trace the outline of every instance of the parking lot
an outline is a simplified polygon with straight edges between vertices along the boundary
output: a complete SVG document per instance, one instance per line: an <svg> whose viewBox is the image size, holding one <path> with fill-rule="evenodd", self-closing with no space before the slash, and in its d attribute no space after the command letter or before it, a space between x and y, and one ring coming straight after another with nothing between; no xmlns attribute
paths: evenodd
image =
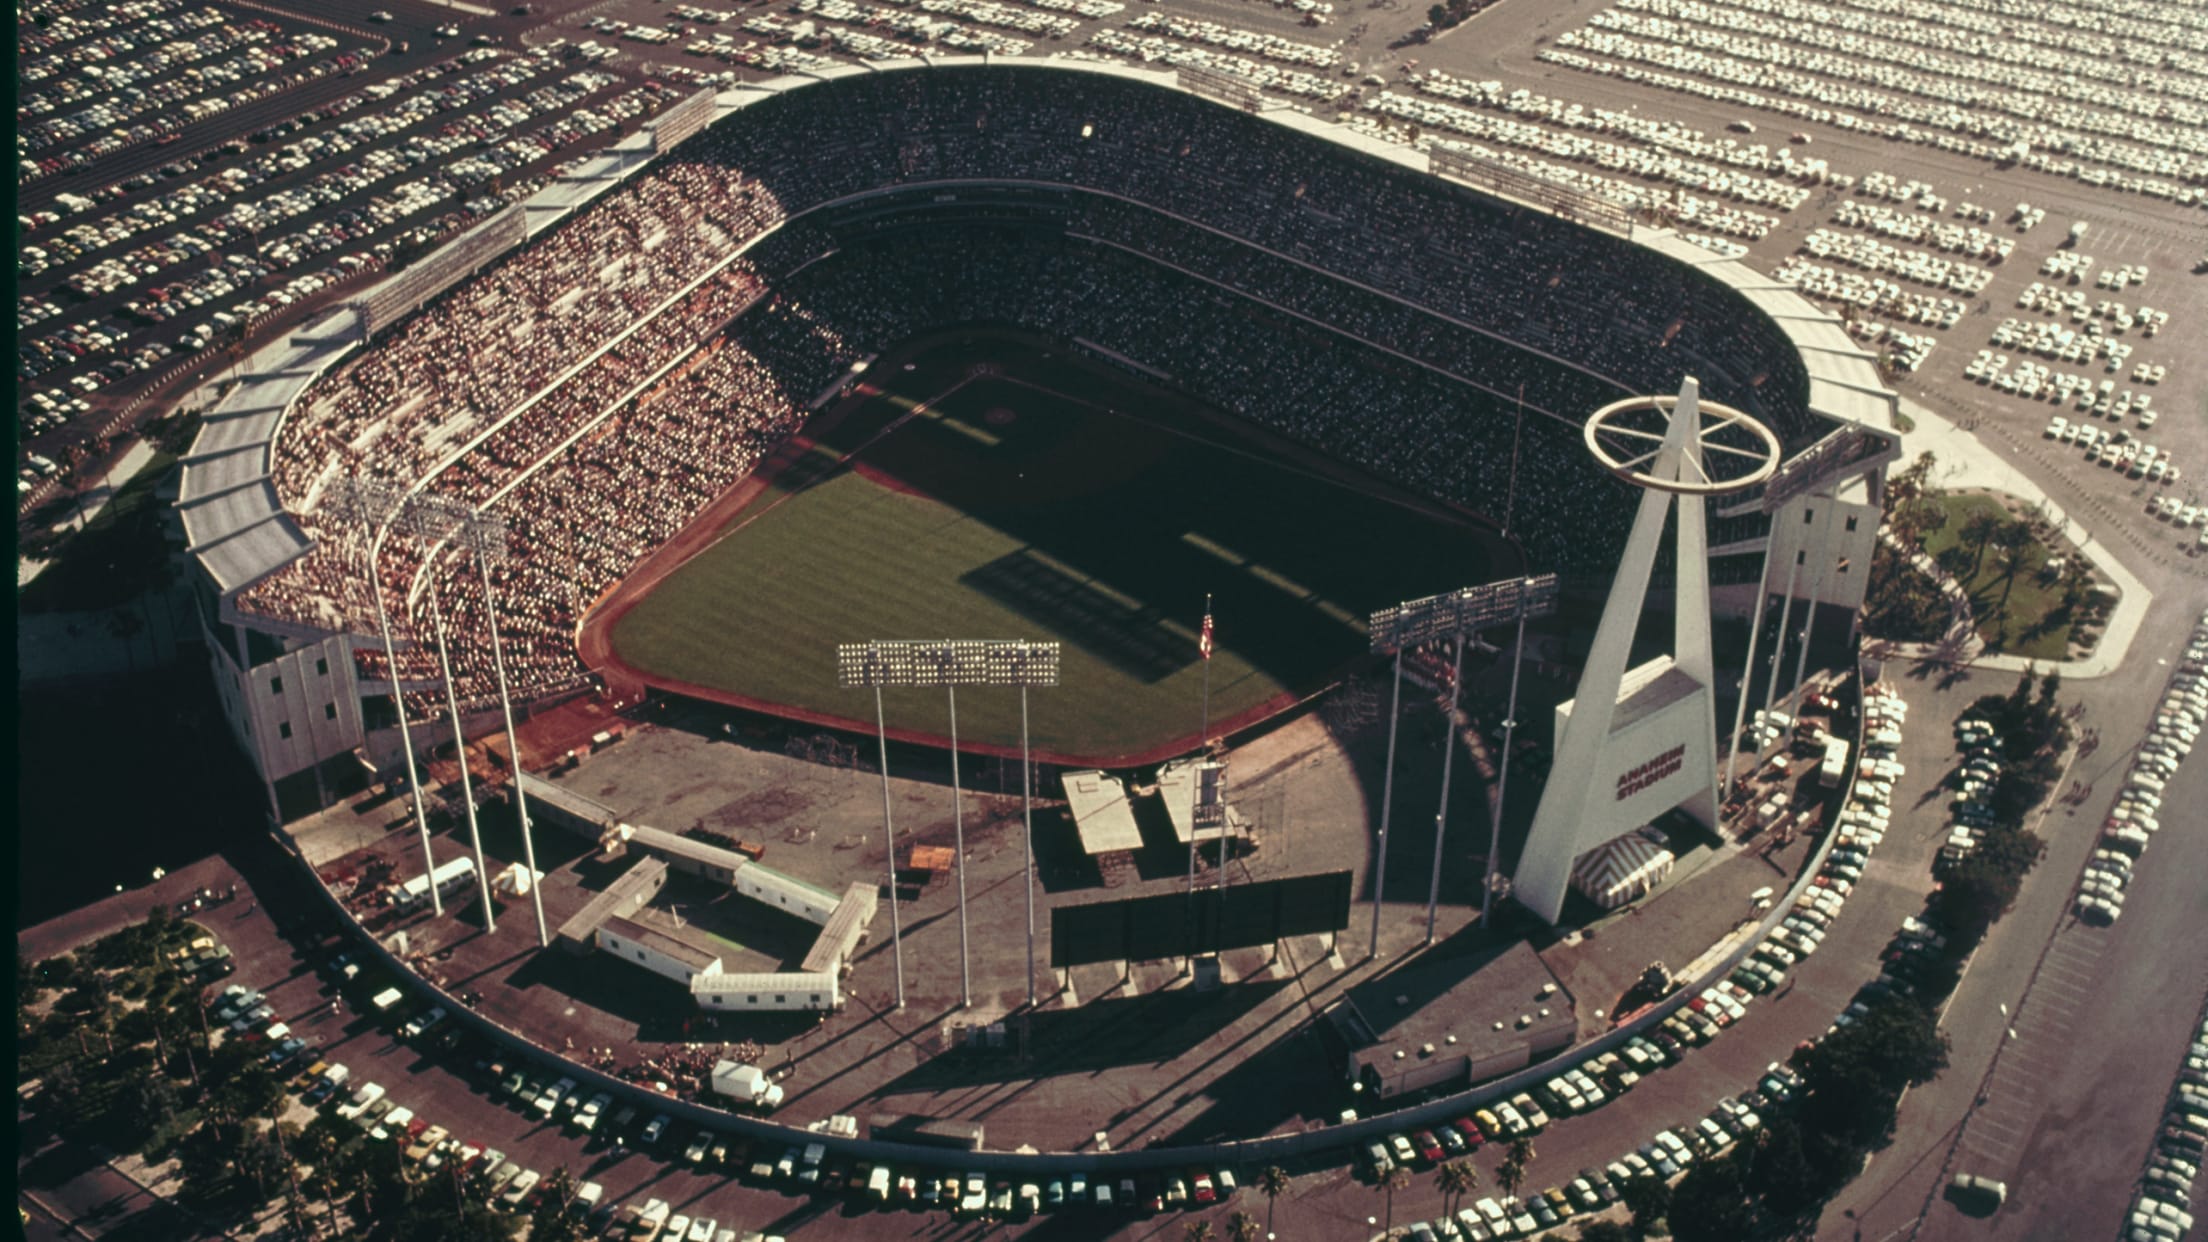
<svg viewBox="0 0 2208 1242"><path fill-rule="evenodd" d="M474 220L541 185L568 161L613 139L677 95L558 48L518 55L490 35L404 39L342 40L311 19L289 28L258 15L205 7L187 16L212 49L195 65L159 42L166 17L128 35L110 33L95 10L49 23L37 71L90 64L108 90L95 97L25 84L25 108L50 107L58 119L25 137L18 286L18 423L26 445L19 472L19 506L39 503L137 406L133 395L236 360L249 340L420 255ZM257 50L225 63L211 59L229 40ZM110 139L87 139L96 125L110 126Z"/></svg>
<svg viewBox="0 0 2208 1242"><path fill-rule="evenodd" d="M1904 63L1899 110L1879 113L1851 66L1825 53L1753 43L1775 66L1748 98L1731 69L1660 47L1737 48L1657 37L1655 6L1502 6L1431 46L1380 50L1415 18L1397 10L1346 13L1193 0L1166 9L963 4L919 13L844 4L699 8L620 0L522 22L467 16L442 45L433 31L452 16L410 0L372 31L331 33L343 6L298 6L321 21L286 22L203 54L228 77L193 95L173 65L146 70L143 49L103 46L101 31L59 37L41 56L102 45L115 90L53 96L26 128L37 149L87 152L76 173L45 169L23 185L27 233L19 296L20 400L30 443L18 494L49 494L72 462L65 448L122 407L117 396L185 361L222 357L230 335L353 288L631 125L670 94L640 84L766 73L913 48L1085 51L1208 68L1332 107L1355 85L1374 132L1479 144L1494 161L1603 191L1669 218L1716 253L1739 253L1849 314L1857 338L1886 355L1906 396L1953 416L2040 481L2175 602L2198 597L2207 378L2182 348L2208 316L2200 278L2200 213L2146 184L2179 185L2198 169L2181 127L2096 128L2122 83L2105 72L2052 84L2015 62L1987 82L2064 99L2013 160L1993 138L1965 138L1926 107L2000 110L1990 95L1961 99ZM2063 925L2041 962L2030 931L2052 929L2094 844L2066 834L2003 940L1982 963L1988 992L1962 992L1957 1064L1997 1064L1988 1100L1957 1133L1971 1167L2014 1167L2018 1207L1983 1227L1988 1236L2067 1237L2102 1229L2168 1083L2159 1066L2201 981L2162 979L2158 962L2202 917L2189 844L2156 840L2129 912L2110 929ZM1659 1128L1701 1115L1842 1011L1924 889L1948 825L1900 814L1816 956L1740 1029L1592 1117L1562 1122L1542 1139L1541 1178L1606 1163ZM331 1018L328 1045L439 1105L437 1124L499 1142L533 1168L590 1168L614 1199L646 1194L729 1219L862 1237L933 1230L937 1221L815 1206L711 1175L599 1151L462 1088L466 1067L420 1058L373 1020ZM1334 1171L1299 1179L1293 1198L1331 1236L1358 1233L1374 1197ZM263 79L285 86L183 121L103 148L88 126L131 129ZM270 944L277 1010L314 1023L327 998ZM2090 1033L2156 1070L2124 1084L2063 1052ZM1189 1123L1201 1104L1155 1099L1133 1113L1131 1131ZM1932 726L1966 694L2007 688L1986 677L1912 700ZM1940 768L1912 735L1897 807ZM1715 6L1725 38L1772 39L1742 7ZM1961 1081L1925 1091L1925 1114L1959 1121ZM2131 677L2083 690L2106 713L2143 685ZM2079 1163L2060 1123L2093 1117L2093 1156ZM1398 1220L1441 1209L1425 1178L1400 1202ZM1896 1151L1919 1157L1945 1136L1908 1130ZM2013 1050L1994 1007L2023 997ZM1903 1222L1921 1203L1904 1190L1877 1204ZM2129 61L2154 32L2140 25L2114 56ZM2075 34L2061 36L2082 65L2102 55ZM476 31L507 32L499 47L469 49ZM1006 971L991 990L1017 993L1019 973ZM408 53L376 45L404 33ZM313 120L284 114L312 100Z"/></svg>

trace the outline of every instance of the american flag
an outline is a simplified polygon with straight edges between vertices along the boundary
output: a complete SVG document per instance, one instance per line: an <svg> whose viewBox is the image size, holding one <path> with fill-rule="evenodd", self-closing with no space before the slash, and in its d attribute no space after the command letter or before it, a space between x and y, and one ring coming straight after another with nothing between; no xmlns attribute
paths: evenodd
<svg viewBox="0 0 2208 1242"><path fill-rule="evenodd" d="M1209 597L1207 597L1206 611L1203 620L1199 640L1199 650L1201 658L1207 660L1211 658L1213 651L1213 618L1211 613Z"/></svg>

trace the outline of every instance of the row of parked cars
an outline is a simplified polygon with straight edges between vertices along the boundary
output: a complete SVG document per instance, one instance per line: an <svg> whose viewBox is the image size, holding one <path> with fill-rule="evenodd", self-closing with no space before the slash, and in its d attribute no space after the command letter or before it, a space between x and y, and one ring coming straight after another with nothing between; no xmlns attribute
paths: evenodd
<svg viewBox="0 0 2208 1242"><path fill-rule="evenodd" d="M2208 1016L2204 1016L2186 1052L2160 1127L2126 1218L2123 1242L2177 1242L2192 1226L2191 1202L2208 1138Z"/></svg>
<svg viewBox="0 0 2208 1242"><path fill-rule="evenodd" d="M1531 1137L1557 1117L1594 1110L1716 1036L1745 1015L1749 1001L1784 985L1789 971L1818 948L1887 825L1893 782L1904 770L1895 753L1907 705L1889 689L1877 688L1863 700L1869 738L1855 791L1836 824L1837 841L1811 888L1727 978L1697 995L1645 1035L1563 1071L1538 1086L1449 1123L1380 1139L1364 1146L1363 1171L1378 1180L1397 1167L1439 1163L1489 1142ZM1675 1178L1696 1161L1721 1156L1794 1098L1801 1080L1789 1067L1773 1063L1750 1092L1721 1100L1708 1114L1688 1124L1660 1131L1648 1143L1601 1170L1586 1170L1571 1181L1522 1200L1481 1199L1451 1218L1410 1226L1413 1239L1460 1239L1466 1242L1529 1236L1616 1201L1624 1185L1634 1177ZM1836 1025L1846 1025L1880 990L1913 990L1904 979L1886 977L1871 985ZM1945 942L1924 925L1910 919L1902 944L1937 947Z"/></svg>
<svg viewBox="0 0 2208 1242"><path fill-rule="evenodd" d="M1934 861L1934 874L1941 874L1968 855L1998 822L1991 802L1992 790L2002 776L2004 754L2001 736L1989 721L1968 715L1955 725L1956 748L1961 758L1949 781L1956 795L1949 804L1950 819L1948 839Z"/></svg>
<svg viewBox="0 0 2208 1242"><path fill-rule="evenodd" d="M2106 78L2108 52L2098 43L2090 53L2069 46L2065 17L2038 12L2003 22L1987 53L1972 57L1966 80L1943 49L1890 37L1864 38L1875 16L1844 7L1800 12L1725 4L1722 29L1671 19L1668 10L1607 9L1586 28L1565 32L1536 58L1550 62L1583 52L1596 70L1727 103L1737 103L2006 164L2017 164L2098 187L2112 186L2190 205L2201 197L2190 180L2199 146L2196 131L2172 115L2186 105L2158 79ZM2118 142L2099 138L2109 116L2120 116ZM1998 23L1995 5L1965 20ZM1995 53L2020 53L2023 64L2004 63Z"/></svg>
<svg viewBox="0 0 2208 1242"><path fill-rule="evenodd" d="M2076 905L2080 916L2105 925L2121 915L2126 889L2137 868L2143 864L2146 845L2159 826L2165 787L2188 755L2208 714L2208 614L2204 614L2193 628L2187 648L2161 695L2151 729L2134 755L2116 804L2104 824L2103 836L2081 875Z"/></svg>
<svg viewBox="0 0 2208 1242"><path fill-rule="evenodd" d="M1707 1114L1689 1123L1659 1130L1649 1141L1601 1168L1588 1168L1561 1184L1522 1198L1483 1196L1450 1215L1408 1224L1401 1233L1414 1242L1473 1242L1532 1237L1581 1216L1601 1212L1620 1202L1629 1185L1639 1178L1674 1180L1698 1162L1722 1158L1762 1127L1765 1117L1789 1106L1801 1089L1801 1078L1790 1068L1773 1062L1750 1090L1720 1099ZM1412 1161L1437 1162L1458 1150L1441 1137L1454 1132L1460 1142L1476 1145L1473 1135L1485 1135L1484 1124L1470 1118L1406 1136L1394 1135L1378 1144L1392 1158L1407 1153Z"/></svg>
<svg viewBox="0 0 2208 1242"><path fill-rule="evenodd" d="M1456 1122L1367 1144L1364 1171L1378 1178L1397 1165L1439 1162L1485 1142L1529 1136L1548 1123L1551 1108L1561 1114L1589 1110L1630 1089L1646 1074L1678 1060L1688 1048L1707 1042L1745 1014L1746 1001L1783 985L1789 969L1817 949L1890 820L1893 783L1905 770L1896 755L1908 706L1890 687L1873 687L1863 698L1867 741L1853 792L1836 823L1836 842L1809 890L1726 980L1698 995L1645 1036L1565 1072L1537 1088ZM1720 1158L1794 1101L1803 1083L1792 1068L1773 1062L1750 1091L1720 1100L1704 1117L1656 1132L1648 1142L1599 1170L1587 1169L1567 1183L1517 1201L1485 1197L1450 1218L1414 1224L1405 1232L1417 1242L1473 1242L1536 1235L1579 1214L1603 1210L1637 1177L1676 1178L1698 1161ZM1833 1031L1851 1024L1881 995L1915 993L1919 973L1934 968L1946 939L1926 922L1909 917L1882 956L1884 968L1835 1020Z"/></svg>
<svg viewBox="0 0 2208 1242"><path fill-rule="evenodd" d="M316 1062L297 1070L288 1085L306 1105L324 1108L331 1116L358 1129L366 1142L396 1144L410 1175L468 1176L490 1202L516 1212L528 1209L549 1188L545 1175L500 1151L466 1139L400 1102L384 1085L371 1081L355 1081L345 1064ZM398 1039L428 1051L449 1053L461 1047L465 1037L446 1009L438 1005L408 1013L401 993L372 969L365 969L348 953L335 954L321 964L333 988L350 986L358 996L371 997L364 1008L394 1025ZM568 1208L580 1220L604 1225L613 1215L602 1185L585 1180L573 1186Z"/></svg>
<svg viewBox="0 0 2208 1242"><path fill-rule="evenodd" d="M24 127L19 139L18 183L24 184L50 176L77 172L103 156L143 143L176 141L183 125L262 99L312 78L355 71L375 54L366 46L342 53L336 40L315 31L286 35L272 23L256 18L246 24L262 37L259 42L221 61L192 65L175 73L173 89L166 78L149 86L127 85L65 115L47 117ZM56 54L72 62L112 60L97 54L105 45L83 43ZM79 75L88 67L106 73L108 64L75 65Z"/></svg>
<svg viewBox="0 0 2208 1242"><path fill-rule="evenodd" d="M533 187L520 174L561 148L619 125L675 95L672 88L650 84L605 97L618 79L592 68L560 75L557 54L516 56L485 49L355 93L237 140L201 151L85 196L67 195L18 221L34 238L20 256L26 273L62 272L64 289L18 295L19 327L61 317L60 301L126 294L125 323L102 321L103 341L78 325L19 342L19 378L59 383L18 414L26 434L59 430L73 406L108 385L215 343L323 290L379 269L402 248L429 244ZM253 186L316 166L327 168L304 183L253 196ZM185 324L180 340L148 342L138 325ZM160 184L163 177L180 182L174 189L111 208ZM252 146L301 134L280 147L255 154ZM536 80L519 98L494 98ZM394 180L414 166L425 175Z"/></svg>

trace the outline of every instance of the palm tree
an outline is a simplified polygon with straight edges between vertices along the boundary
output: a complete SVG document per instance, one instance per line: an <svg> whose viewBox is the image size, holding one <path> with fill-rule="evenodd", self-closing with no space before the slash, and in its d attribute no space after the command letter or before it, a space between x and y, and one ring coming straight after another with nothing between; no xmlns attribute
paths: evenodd
<svg viewBox="0 0 2208 1242"><path fill-rule="evenodd" d="M1386 1194L1386 1223L1382 1234L1392 1233L1392 1215L1393 1197L1396 1190L1410 1185L1412 1178L1409 1168L1398 1166L1393 1168L1379 1181L1378 1186Z"/></svg>
<svg viewBox="0 0 2208 1242"><path fill-rule="evenodd" d="M2003 589L2000 602L1994 610L2006 622L2006 611L2015 578L2023 569L2030 556L2033 540L2029 530L2018 523L2004 529L1994 540L1997 550L1997 565L2002 573Z"/></svg>
<svg viewBox="0 0 2208 1242"><path fill-rule="evenodd" d="M1228 1233L1234 1242L1254 1242L1261 1231L1259 1223L1255 1217L1245 1211L1237 1210L1229 1218Z"/></svg>
<svg viewBox="0 0 2208 1242"><path fill-rule="evenodd" d="M309 1185L321 1194L332 1230L339 1230L336 1194L343 1184L335 1162L335 1157L340 1145L338 1137L327 1130L311 1124L302 1134L301 1145L313 1169Z"/></svg>
<svg viewBox="0 0 2208 1242"><path fill-rule="evenodd" d="M1982 563L1985 550L2002 532L2006 521L1996 512L1991 510L1977 510L1964 524L1960 532L1963 540L1974 547L1972 573L1974 577Z"/></svg>
<svg viewBox="0 0 2208 1242"><path fill-rule="evenodd" d="M1536 1154L1529 1139L1520 1138L1511 1143L1504 1159L1497 1171L1498 1182L1507 1195L1515 1199L1525 1182L1528 1167Z"/></svg>
<svg viewBox="0 0 2208 1242"><path fill-rule="evenodd" d="M1454 1216L1462 1198L1477 1188L1480 1182L1478 1169L1470 1160L1460 1159L1443 1163L1436 1169L1436 1180L1444 1196L1447 1214Z"/></svg>
<svg viewBox="0 0 2208 1242"><path fill-rule="evenodd" d="M1209 1219L1201 1218L1187 1222L1183 1231L1187 1242L1214 1242L1216 1235L1216 1228Z"/></svg>
<svg viewBox="0 0 2208 1242"><path fill-rule="evenodd" d="M1268 1200L1268 1213L1266 1221L1266 1233L1272 1234L1274 1209L1278 1195L1287 1191L1292 1183L1288 1173L1277 1165L1268 1165L1260 1171L1256 1180L1257 1187L1264 1193Z"/></svg>

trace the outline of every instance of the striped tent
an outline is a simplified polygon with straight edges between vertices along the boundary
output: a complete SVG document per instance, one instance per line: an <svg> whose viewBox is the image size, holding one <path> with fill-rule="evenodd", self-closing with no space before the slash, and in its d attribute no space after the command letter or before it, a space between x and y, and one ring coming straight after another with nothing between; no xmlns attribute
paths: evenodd
<svg viewBox="0 0 2208 1242"><path fill-rule="evenodd" d="M1582 856L1573 867L1572 884L1580 892L1605 910L1615 909L1650 892L1670 874L1675 860L1671 852L1649 840L1638 831L1614 839Z"/></svg>

